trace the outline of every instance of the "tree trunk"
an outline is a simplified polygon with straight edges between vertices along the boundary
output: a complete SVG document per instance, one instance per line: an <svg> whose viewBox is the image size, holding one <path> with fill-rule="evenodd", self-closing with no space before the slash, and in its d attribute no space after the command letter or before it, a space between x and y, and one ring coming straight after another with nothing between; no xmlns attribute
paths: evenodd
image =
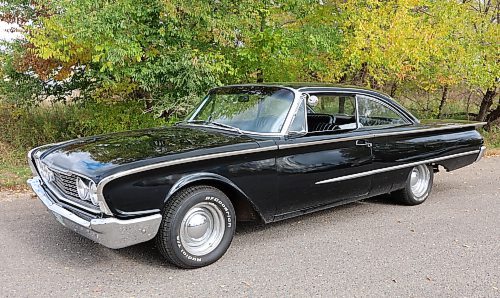
<svg viewBox="0 0 500 298"><path fill-rule="evenodd" d="M446 84L443 88L442 96L441 99L439 107L438 112L437 118L440 119L442 118L442 115L443 109L448 97L448 87Z"/></svg>
<svg viewBox="0 0 500 298"><path fill-rule="evenodd" d="M259 29L261 33L265 31L266 23L266 16L264 10L262 10L259 12L260 22L260 27ZM258 69L257 67L257 75L256 82L259 83L263 83L264 81L264 77L263 70L260 66ZM263 63L264 59L260 59L260 63Z"/></svg>
<svg viewBox="0 0 500 298"><path fill-rule="evenodd" d="M351 83L355 85L366 85L366 81L368 73L368 64L365 62L363 62L360 69L357 72L353 77Z"/></svg>
<svg viewBox="0 0 500 298"><path fill-rule="evenodd" d="M257 71L257 78L256 82L259 83L263 83L264 81L264 77L262 69L259 68Z"/></svg>
<svg viewBox="0 0 500 298"><path fill-rule="evenodd" d="M488 112L491 107L493 103L493 100L496 94L496 89L488 89L484 95L482 100L478 114L476 118L476 121L485 121L488 114Z"/></svg>
<svg viewBox="0 0 500 298"><path fill-rule="evenodd" d="M343 97L339 97L339 102L338 113L340 114L344 114L345 112L345 97L341 96Z"/></svg>
<svg viewBox="0 0 500 298"><path fill-rule="evenodd" d="M360 71L360 80L361 84L365 85L366 84L366 80L368 72L368 66L366 62L365 61L362 65L362 69Z"/></svg>
<svg viewBox="0 0 500 298"><path fill-rule="evenodd" d="M391 87L390 94L391 97L394 97L397 90L397 83L394 81Z"/></svg>
<svg viewBox="0 0 500 298"><path fill-rule="evenodd" d="M487 123L485 127L486 130L490 130L492 124L500 119L500 96L499 99L497 107L486 116L486 121Z"/></svg>
<svg viewBox="0 0 500 298"><path fill-rule="evenodd" d="M466 110L467 120L470 121L470 103L472 95L472 92L469 92L469 97L468 95Z"/></svg>

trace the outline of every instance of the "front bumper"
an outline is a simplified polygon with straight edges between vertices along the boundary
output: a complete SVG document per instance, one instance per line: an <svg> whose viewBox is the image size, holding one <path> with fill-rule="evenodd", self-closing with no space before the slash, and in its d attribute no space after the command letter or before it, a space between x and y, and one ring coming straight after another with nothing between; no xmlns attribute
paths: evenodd
<svg viewBox="0 0 500 298"><path fill-rule="evenodd" d="M486 150L486 146L481 146L480 151L475 161L476 162L477 162L482 159L482 158L484 155Z"/></svg>
<svg viewBox="0 0 500 298"><path fill-rule="evenodd" d="M113 217L92 219L89 221L64 208L51 198L42 185L42 181L39 177L35 177L27 181L42 202L62 225L80 234L85 237L112 249L117 249L129 246L150 240L155 237L161 222L162 216L158 214L127 220L121 220Z"/></svg>

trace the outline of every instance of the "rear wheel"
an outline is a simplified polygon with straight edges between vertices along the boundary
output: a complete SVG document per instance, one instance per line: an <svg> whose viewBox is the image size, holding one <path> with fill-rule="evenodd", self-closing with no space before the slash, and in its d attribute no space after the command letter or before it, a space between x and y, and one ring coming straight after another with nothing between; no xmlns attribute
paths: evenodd
<svg viewBox="0 0 500 298"><path fill-rule="evenodd" d="M156 239L157 246L162 255L170 262L182 268L196 268L208 265L216 261L224 255L230 245L234 234L236 219L234 209L228 197L218 189L210 186L193 186L180 191L169 200L163 212L163 218Z"/></svg>
<svg viewBox="0 0 500 298"><path fill-rule="evenodd" d="M399 190L392 193L393 198L397 199L402 203L408 205L417 205L423 203L428 197L432 189L434 172L432 167L427 165L420 165L413 167L407 179L406 183L405 188Z"/></svg>

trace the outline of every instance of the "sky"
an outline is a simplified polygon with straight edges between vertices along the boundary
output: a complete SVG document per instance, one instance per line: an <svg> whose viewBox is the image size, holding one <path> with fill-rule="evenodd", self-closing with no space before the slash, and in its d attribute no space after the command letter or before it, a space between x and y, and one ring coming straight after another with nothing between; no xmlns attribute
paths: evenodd
<svg viewBox="0 0 500 298"><path fill-rule="evenodd" d="M18 34L10 32L5 31L11 28L12 28L12 24L10 24L3 22L0 21L0 40L11 40L17 36Z"/></svg>

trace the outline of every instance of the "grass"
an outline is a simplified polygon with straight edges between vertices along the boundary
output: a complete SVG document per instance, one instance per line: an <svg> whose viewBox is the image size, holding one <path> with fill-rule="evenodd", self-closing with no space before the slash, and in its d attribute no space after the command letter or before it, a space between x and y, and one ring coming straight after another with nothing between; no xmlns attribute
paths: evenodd
<svg viewBox="0 0 500 298"><path fill-rule="evenodd" d="M481 130L480 132L484 138L485 142L485 146L487 147L486 155L489 156L500 156L500 128L497 124L497 126L492 126L490 130L490 131Z"/></svg>
<svg viewBox="0 0 500 298"><path fill-rule="evenodd" d="M22 189L26 188L26 180L31 177L31 172L27 163L26 156L26 152L21 150L17 150L6 144L0 141L0 190L5 190Z"/></svg>

